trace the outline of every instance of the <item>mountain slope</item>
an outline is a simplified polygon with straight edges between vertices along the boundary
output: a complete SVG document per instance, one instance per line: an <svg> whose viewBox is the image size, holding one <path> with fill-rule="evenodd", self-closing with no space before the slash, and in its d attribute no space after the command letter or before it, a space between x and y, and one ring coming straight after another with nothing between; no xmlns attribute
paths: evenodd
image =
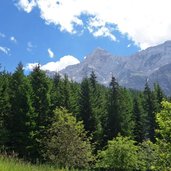
<svg viewBox="0 0 171 171"><path fill-rule="evenodd" d="M157 46L148 48L148 49L139 52L129 57L120 57L111 55L110 53L100 48L95 49L84 61L77 65L69 66L65 69L61 71L61 74L66 74L73 80L79 82L85 77L90 75L91 72L94 71L96 75L99 82L105 85L108 85L111 79L111 76L114 75L118 81L120 85L130 88L136 89L140 90L144 88L144 85L147 79L152 87L154 82L158 82L167 94L171 94L171 41L169 41Z"/></svg>

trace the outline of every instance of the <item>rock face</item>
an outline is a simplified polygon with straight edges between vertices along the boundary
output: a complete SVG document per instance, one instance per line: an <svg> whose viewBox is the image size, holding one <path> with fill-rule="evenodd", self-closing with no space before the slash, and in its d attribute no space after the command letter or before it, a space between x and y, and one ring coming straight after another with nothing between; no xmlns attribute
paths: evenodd
<svg viewBox="0 0 171 171"><path fill-rule="evenodd" d="M79 64L75 65L69 66L65 69L61 71L61 74L67 74L69 78L75 81L80 82L84 77L89 76L92 71L94 71L97 77L97 80L102 84L108 86L112 75L115 76L120 85L125 86L123 87L131 88L139 90L143 89L147 79L151 86L156 82L158 82L167 94L171 95L171 41L169 41L157 46L148 48L148 49L139 52L129 57L121 57L112 55L108 52L100 48L95 49L84 61Z"/></svg>

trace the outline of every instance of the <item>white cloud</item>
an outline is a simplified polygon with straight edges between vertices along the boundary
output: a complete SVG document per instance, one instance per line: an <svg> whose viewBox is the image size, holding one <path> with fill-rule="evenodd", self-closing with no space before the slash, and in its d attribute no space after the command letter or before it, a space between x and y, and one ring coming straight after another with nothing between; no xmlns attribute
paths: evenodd
<svg viewBox="0 0 171 171"><path fill-rule="evenodd" d="M0 32L0 37L5 38L6 36L6 35Z"/></svg>
<svg viewBox="0 0 171 171"><path fill-rule="evenodd" d="M17 41L15 37L13 36L11 36L10 39L12 42L17 43Z"/></svg>
<svg viewBox="0 0 171 171"><path fill-rule="evenodd" d="M48 51L48 54L50 58L54 58L55 56L55 55L49 47L47 51Z"/></svg>
<svg viewBox="0 0 171 171"><path fill-rule="evenodd" d="M10 49L9 48L0 46L0 51L6 54L7 55L9 55L10 51Z"/></svg>
<svg viewBox="0 0 171 171"><path fill-rule="evenodd" d="M91 17L89 20L87 29L88 29L90 33L91 33L96 37L107 37L111 39L112 41L116 41L116 37L112 34L113 29L109 27L109 28L107 27L105 22L96 17L91 18L93 17Z"/></svg>
<svg viewBox="0 0 171 171"><path fill-rule="evenodd" d="M81 62L76 58L70 55L66 55L68 56L65 56L61 58L60 59L59 61L55 62L50 62L44 65L41 65L41 69L46 71L46 70L50 71L54 71L56 72L61 70L67 67L67 66L77 64ZM28 63L25 68L27 70L28 70L32 71L34 67L38 65L38 63Z"/></svg>
<svg viewBox="0 0 171 171"><path fill-rule="evenodd" d="M39 65L38 63L29 63L26 65L27 66L23 68L26 70L32 71L35 67Z"/></svg>
<svg viewBox="0 0 171 171"><path fill-rule="evenodd" d="M75 28L76 25L82 26L83 29L87 29L95 36L103 36L108 37L114 40L116 39L113 32L113 28L117 29L120 33L127 36L143 49L147 47L155 45L163 42L171 38L171 25L170 4L170 0L118 0L78 0L33 0L30 2L27 0L19 0L18 5L22 8L27 12L31 12L32 8L37 6L40 10L41 18L44 19L47 24L53 24L59 26L62 31L66 31L72 34L78 32ZM87 22L83 22L80 17L83 13L88 16Z"/></svg>
<svg viewBox="0 0 171 171"><path fill-rule="evenodd" d="M59 61L55 62L50 62L46 64L41 66L41 69L44 70L55 71L59 71L67 67L67 66L77 64L81 62L76 58L70 55L66 55L68 56L65 56L61 58L60 59Z"/></svg>
<svg viewBox="0 0 171 171"><path fill-rule="evenodd" d="M30 13L32 11L33 7L37 6L36 5L36 1L34 0L28 1L30 0L19 0L18 5L17 3L17 7L18 7L24 10L25 12Z"/></svg>

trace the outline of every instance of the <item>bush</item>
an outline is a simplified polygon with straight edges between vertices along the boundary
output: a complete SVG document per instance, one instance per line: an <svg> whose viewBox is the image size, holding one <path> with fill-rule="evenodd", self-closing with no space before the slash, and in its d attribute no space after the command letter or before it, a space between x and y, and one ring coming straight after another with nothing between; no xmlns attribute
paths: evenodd
<svg viewBox="0 0 171 171"><path fill-rule="evenodd" d="M119 136L114 139L110 141L108 141L108 144L105 150L99 152L98 157L97 165L95 166L102 168L110 169L125 170L130 171L128 170L133 170L138 168L138 147L134 145L136 143L128 137L125 137Z"/></svg>
<svg viewBox="0 0 171 171"><path fill-rule="evenodd" d="M89 140L86 136L82 122L77 122L75 117L65 109L61 108L62 109L56 109L55 112L55 119L50 129L49 130L49 137L47 140L47 150L45 156L51 163L59 165L65 167L67 167L72 168L70 167L79 168L88 167L89 163L92 161L91 146Z"/></svg>

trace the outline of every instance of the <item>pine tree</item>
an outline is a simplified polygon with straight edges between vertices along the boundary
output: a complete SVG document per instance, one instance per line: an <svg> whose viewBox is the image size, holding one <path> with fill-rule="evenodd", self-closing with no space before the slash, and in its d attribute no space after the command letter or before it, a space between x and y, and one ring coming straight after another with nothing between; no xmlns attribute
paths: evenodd
<svg viewBox="0 0 171 171"><path fill-rule="evenodd" d="M133 136L133 130L135 123L133 117L133 101L132 97L130 93L127 89L124 88L120 88L120 97L118 97L119 99L118 110L119 108L118 113L119 116L120 114L121 129L120 131L121 135L126 136L134 137Z"/></svg>
<svg viewBox="0 0 171 171"><path fill-rule="evenodd" d="M94 119L95 132L94 130L93 135L93 142L96 142L96 148L100 148L99 147L101 143L100 142L102 138L103 134L102 121L103 114L105 113L104 110L104 96L101 88L96 79L97 78L93 70L92 73L91 72L89 80L90 82L90 98L92 110L92 115Z"/></svg>
<svg viewBox="0 0 171 171"><path fill-rule="evenodd" d="M50 92L51 102L51 106L53 111L54 110L58 107L62 107L63 105L62 90L63 85L61 77L59 73L56 73L53 78L52 81L52 88Z"/></svg>
<svg viewBox="0 0 171 171"><path fill-rule="evenodd" d="M153 142L155 142L155 131L156 127L155 114L157 109L156 100L154 94L151 90L147 82L144 89L144 109L147 113L147 117L148 123L147 127L148 131L147 132L147 138L148 138Z"/></svg>
<svg viewBox="0 0 171 171"><path fill-rule="evenodd" d="M117 82L116 83L116 79L112 76L111 83L110 81L110 86L107 99L107 111L106 122L105 135L107 139L105 140L111 140L112 138L117 136L117 135L121 130L121 119L119 111L119 104L120 92L119 90L120 88Z"/></svg>
<svg viewBox="0 0 171 171"><path fill-rule="evenodd" d="M92 114L92 109L90 95L90 91L89 80L90 79L87 78L83 79L83 80L81 84L80 96L79 103L79 119L82 120L85 127L85 130L89 132L89 134L93 133L95 130L95 119Z"/></svg>
<svg viewBox="0 0 171 171"><path fill-rule="evenodd" d="M143 140L145 140L147 129L146 131L147 119L146 114L143 107L142 100L143 97L141 95L141 94L134 97L134 103L133 101L134 105L133 112L135 124L134 131L134 137L137 142L143 142Z"/></svg>
<svg viewBox="0 0 171 171"><path fill-rule="evenodd" d="M20 157L28 157L30 150L29 152L30 147L32 144L32 133L34 124L33 119L33 114L34 114L33 110L30 96L31 94L31 88L27 78L24 76L22 63L20 63L13 74L9 84L10 90L9 98L11 107L10 111L6 117L5 122L5 126L8 132L8 139L6 143L7 146L9 150L18 153Z"/></svg>
<svg viewBox="0 0 171 171"><path fill-rule="evenodd" d="M36 115L35 120L36 126L35 124L34 138L34 142L33 159L39 158L41 160L42 157L41 150L45 144L44 145L43 139L46 135L47 137L47 129L51 124L51 122L53 117L52 112L50 106L51 106L50 99L50 88L51 88L49 79L47 77L44 71L41 70L39 65L35 67L33 71L30 75L30 80L32 87L33 91L32 96L33 107Z"/></svg>
<svg viewBox="0 0 171 171"><path fill-rule="evenodd" d="M159 84L157 83L155 83L154 86L154 95L156 99L157 105L157 111L158 113L161 109L161 103L165 98L166 100L166 98L163 91L162 90Z"/></svg>
<svg viewBox="0 0 171 171"><path fill-rule="evenodd" d="M6 73L6 71L2 71L1 73L0 71L0 148L3 148L5 147L5 144L8 137L7 135L7 131L5 127L5 120L10 112L11 104L10 106L9 95L9 83L11 76L10 74ZM4 149L0 149L2 150Z"/></svg>

